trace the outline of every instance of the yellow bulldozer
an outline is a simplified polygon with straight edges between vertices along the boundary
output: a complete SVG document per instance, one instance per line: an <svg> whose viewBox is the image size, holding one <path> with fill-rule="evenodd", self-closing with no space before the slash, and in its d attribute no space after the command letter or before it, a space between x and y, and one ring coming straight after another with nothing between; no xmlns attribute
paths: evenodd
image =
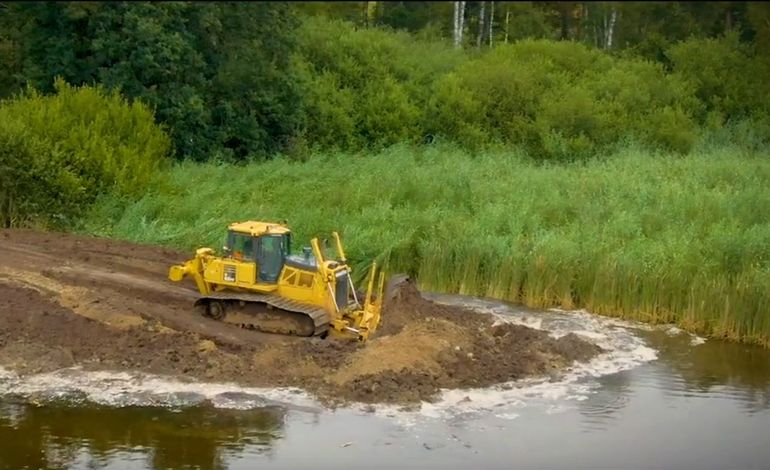
<svg viewBox="0 0 770 470"><path fill-rule="evenodd" d="M375 331L380 322L383 297L384 273L380 272L376 280L377 269L375 263L370 267L366 294L358 294L351 278L351 268L347 262L339 235L333 232L338 259L327 259L317 238L312 239L309 247L304 247L302 254L292 254L292 233L285 223L248 221L229 224L222 256L216 256L211 248L198 248L194 258L181 265L171 266L168 279L179 282L189 275L195 282L201 295L194 305L203 315L247 328L266 332L300 336L331 337L364 341ZM403 278L399 277L395 282L389 282L389 290Z"/></svg>

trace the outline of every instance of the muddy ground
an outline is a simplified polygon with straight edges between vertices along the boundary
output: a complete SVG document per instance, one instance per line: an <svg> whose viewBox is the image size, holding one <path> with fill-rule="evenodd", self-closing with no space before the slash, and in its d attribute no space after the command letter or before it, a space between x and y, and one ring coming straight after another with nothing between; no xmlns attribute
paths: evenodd
<svg viewBox="0 0 770 470"><path fill-rule="evenodd" d="M330 340L290 338L247 330L196 315L191 305L198 294L192 282L176 283L167 280L168 267L190 258L190 254L164 248L74 235L15 230L1 230L0 243L0 365L26 375L77 365L93 370L132 370L208 381L233 382L250 386L296 386L307 390L329 405L348 402L412 404L437 398L440 389L482 387L526 377L557 374L577 361L586 361L602 351L599 347L572 334L554 340L545 332L511 324L493 325L493 317L425 300L413 284L406 284L384 307L381 328L365 345Z"/></svg>

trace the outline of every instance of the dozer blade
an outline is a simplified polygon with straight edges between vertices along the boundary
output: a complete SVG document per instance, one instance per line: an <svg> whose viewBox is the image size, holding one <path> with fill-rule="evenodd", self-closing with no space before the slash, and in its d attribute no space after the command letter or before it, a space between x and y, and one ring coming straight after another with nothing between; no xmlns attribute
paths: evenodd
<svg viewBox="0 0 770 470"><path fill-rule="evenodd" d="M336 325L338 330L354 334L358 341L366 341L376 330L380 322L383 305L399 294L401 286L405 285L409 278L406 274L402 274L389 278L387 291L384 289L385 279L385 273L381 271L377 283L375 292L375 277L377 273L376 265L374 262L370 271L368 286L362 308L353 311L348 314L352 322L352 327L342 324Z"/></svg>

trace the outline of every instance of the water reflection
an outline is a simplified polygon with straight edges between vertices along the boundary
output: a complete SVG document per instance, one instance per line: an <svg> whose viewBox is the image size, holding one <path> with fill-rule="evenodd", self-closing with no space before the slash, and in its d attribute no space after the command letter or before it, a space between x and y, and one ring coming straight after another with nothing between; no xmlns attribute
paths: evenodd
<svg viewBox="0 0 770 470"><path fill-rule="evenodd" d="M693 346L688 335L670 335L660 331L648 332L651 345L657 349L660 363L676 376L678 380L667 379L667 383L662 388L670 395L679 396L693 394L703 396L726 397L736 401L749 413L770 409L770 350L755 346L713 340Z"/></svg>
<svg viewBox="0 0 770 470"><path fill-rule="evenodd" d="M69 468L86 451L88 468L104 468L116 453L128 452L145 461L145 466L152 469L193 468L204 470L224 469L226 453L241 452L248 447L249 454L269 453L274 440L281 438L285 411L276 407L245 411L215 409L208 406L198 406L176 411L164 408L83 406L49 403L42 406L16 401L0 402L0 468Z"/></svg>
<svg viewBox="0 0 770 470"><path fill-rule="evenodd" d="M607 427L630 402L633 395L638 387L659 390L668 403L677 403L676 399L694 397L732 400L749 415L770 409L770 349L710 339L702 344L692 344L693 337L687 333L662 327L649 330L633 328L630 322L628 328L636 336L642 337L647 345L657 351L656 365L644 366L637 369L604 376L597 379L598 385L586 400L579 402L578 408L585 421L584 429L588 431ZM633 338L618 332L610 319L591 315L581 311L537 310L495 300L443 294L425 294L428 298L443 303L468 307L483 312L492 313L533 327L561 333L572 332L593 334L601 340L615 339L613 347L630 349L626 343L632 342Z"/></svg>
<svg viewBox="0 0 770 470"><path fill-rule="evenodd" d="M630 404L632 392L632 374L626 371L598 378L598 386L594 393L590 395L588 399L578 402L578 409L582 418L582 428L584 432L588 432L605 429L618 418L619 412Z"/></svg>
<svg viewBox="0 0 770 470"><path fill-rule="evenodd" d="M658 351L658 360L654 363L634 370L621 372L596 379L597 386L587 399L578 403L583 432L588 432L605 429L620 418L620 412L629 405L635 392L641 388L657 389L672 407L682 398L698 398L723 399L737 404L746 414L751 415L770 409L770 350L759 347L713 340L693 346L691 336L685 333L675 334L662 330L648 331L639 331L649 345Z"/></svg>

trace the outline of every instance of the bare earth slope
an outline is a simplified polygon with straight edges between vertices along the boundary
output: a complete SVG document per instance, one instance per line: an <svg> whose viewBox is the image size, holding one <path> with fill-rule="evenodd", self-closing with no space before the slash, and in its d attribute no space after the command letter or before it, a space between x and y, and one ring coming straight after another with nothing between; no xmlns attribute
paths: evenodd
<svg viewBox="0 0 770 470"><path fill-rule="evenodd" d="M22 373L36 373L76 365L89 369L132 370L210 381L225 381L254 386L298 386L330 404L351 401L407 404L435 398L441 388L481 387L530 376L547 375L570 366L575 361L585 361L602 351L596 346L572 334L555 340L544 332L517 325L493 326L492 317L424 300L412 283L407 285L385 304L381 329L366 345L286 337L245 330L196 315L192 307L197 294L193 282L178 284L167 280L168 266L188 259L189 254L159 247L66 234L3 229L0 240L0 365Z"/></svg>

